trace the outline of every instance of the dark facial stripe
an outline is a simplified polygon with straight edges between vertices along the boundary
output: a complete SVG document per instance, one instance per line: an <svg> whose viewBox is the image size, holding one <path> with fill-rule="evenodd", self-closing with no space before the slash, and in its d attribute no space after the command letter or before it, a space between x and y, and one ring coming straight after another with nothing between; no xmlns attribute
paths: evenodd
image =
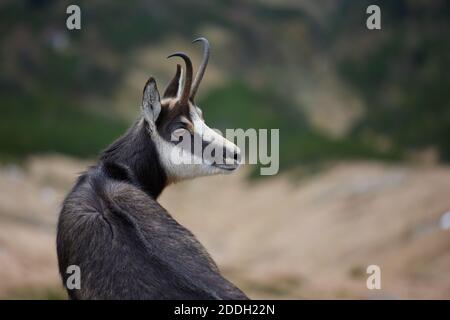
<svg viewBox="0 0 450 320"><path fill-rule="evenodd" d="M161 112L156 123L157 129L161 137L167 141L171 142L171 134L173 130L177 128L177 124L182 123L186 124L186 129L192 133L194 133L193 122L189 110L189 106L181 104L177 101L170 99L172 100L163 101L161 108Z"/></svg>

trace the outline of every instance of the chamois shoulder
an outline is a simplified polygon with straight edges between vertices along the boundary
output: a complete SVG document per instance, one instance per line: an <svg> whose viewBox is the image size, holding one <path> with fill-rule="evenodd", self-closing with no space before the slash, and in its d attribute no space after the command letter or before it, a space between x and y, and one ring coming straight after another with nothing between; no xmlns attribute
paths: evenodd
<svg viewBox="0 0 450 320"><path fill-rule="evenodd" d="M69 264L80 265L84 287L79 291L69 293L75 298L87 299L93 297L111 298L120 297L124 298L169 299L189 298L196 299L241 299L246 297L242 292L221 276L217 267L206 251L191 232L178 223L151 197L132 183L132 178L126 174L126 168L114 168L115 178L103 169L93 168L82 176L66 200L60 216L58 238L58 248L60 260L60 270L65 270ZM102 273L103 281L97 280L98 273ZM127 288L133 288L132 292L127 292ZM67 276L62 273L63 279Z"/></svg>

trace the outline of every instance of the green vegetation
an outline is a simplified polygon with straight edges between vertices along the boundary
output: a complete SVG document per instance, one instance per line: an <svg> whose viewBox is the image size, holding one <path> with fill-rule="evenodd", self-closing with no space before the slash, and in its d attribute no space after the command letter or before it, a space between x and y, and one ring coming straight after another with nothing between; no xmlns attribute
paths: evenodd
<svg viewBox="0 0 450 320"><path fill-rule="evenodd" d="M380 151L372 145L366 143L356 136L351 136L338 139L330 137L318 131L309 125L305 116L290 102L278 96L269 90L255 91L241 82L233 82L222 88L213 91L200 101L199 106L205 106L204 115L207 122L212 126L222 130L229 128L257 128L280 129L280 168L285 169L293 167L299 164L314 165L318 164L322 161L331 161L346 158L366 158L397 159L401 156L393 151L387 152Z"/></svg>
<svg viewBox="0 0 450 320"><path fill-rule="evenodd" d="M127 126L123 121L109 118L66 104L64 108L55 101L51 101L41 97L24 97L9 99L3 99L3 103L7 104L8 108L3 109L0 121L0 134L1 156L5 158L19 158L33 153L58 152L84 157L95 155L115 138L124 132Z"/></svg>
<svg viewBox="0 0 450 320"><path fill-rule="evenodd" d="M450 7L448 3L434 4L411 4L406 1L381 2L384 25L383 36L368 32L364 35L367 41L372 41L372 45L362 47L356 52L345 52L337 58L337 67L344 81L350 84L361 94L367 106L366 116L354 127L353 136L359 136L370 131L372 136L379 135L389 138L394 148L405 151L430 147L435 147L443 161L450 161L450 90L450 73L450 44L448 40L450 36ZM350 30L352 26L351 19L357 10L363 10L371 1L362 1L357 5L343 7L341 14L346 24L340 25L334 31L334 39L347 37L350 42L355 39Z"/></svg>
<svg viewBox="0 0 450 320"><path fill-rule="evenodd" d="M82 157L91 157L121 134L129 124L105 107L123 83L124 74L130 70L130 62L136 50L149 45L155 47L163 41L179 37L189 39L211 26L232 38L232 47L225 53L213 52L215 61L230 82L210 92L199 103L205 106L205 116L213 127L280 128L280 157L282 170L300 165L318 166L328 161L359 158L402 159L412 149L435 147L444 161L450 161L450 79L448 72L450 65L449 23L450 7L447 3L411 3L407 1L381 2L383 30L379 32L365 30L365 8L374 1L341 0L321 10L318 18L301 5L288 7L260 2L230 0L213 2L172 0L152 3L134 1L114 1L97 5L82 0L83 30L70 32L65 29L64 12L69 2L35 1L6 3L0 12L0 70L0 158L19 159L32 153L59 152ZM312 126L302 108L287 92L295 92L307 71L314 72L315 56L326 59L344 83L362 98L365 109L362 117L354 123L348 136L334 138ZM90 108L86 101L102 101L104 107ZM380 137L387 142L388 147L379 148Z"/></svg>

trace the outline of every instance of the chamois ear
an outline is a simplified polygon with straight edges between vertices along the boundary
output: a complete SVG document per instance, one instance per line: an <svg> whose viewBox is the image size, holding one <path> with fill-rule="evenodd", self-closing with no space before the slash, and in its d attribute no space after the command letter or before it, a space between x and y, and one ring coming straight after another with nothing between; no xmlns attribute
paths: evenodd
<svg viewBox="0 0 450 320"><path fill-rule="evenodd" d="M161 106L160 97L157 87L155 79L151 76L144 87L143 94L142 109L144 117L147 121L151 123L155 123L159 115L161 110Z"/></svg>
<svg viewBox="0 0 450 320"><path fill-rule="evenodd" d="M179 92L180 83L181 75L181 67L178 63L177 66L176 72L174 76L165 89L163 97L166 98L175 98L178 96Z"/></svg>

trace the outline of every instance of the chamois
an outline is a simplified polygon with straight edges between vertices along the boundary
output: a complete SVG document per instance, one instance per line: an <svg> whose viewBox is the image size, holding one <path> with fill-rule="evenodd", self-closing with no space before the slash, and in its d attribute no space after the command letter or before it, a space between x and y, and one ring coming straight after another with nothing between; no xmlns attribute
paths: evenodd
<svg viewBox="0 0 450 320"><path fill-rule="evenodd" d="M240 151L237 146L224 138L206 125L200 109L194 102L195 95L205 72L210 53L209 42L204 38L193 40L203 42L203 60L194 80L191 60L185 53L177 52L168 57L178 57L184 59L185 71L178 63L174 77L169 83L161 100L154 77L150 77L144 87L140 117L128 131L103 151L98 162L79 177L76 183L65 199L59 217L57 235L57 249L59 270L70 299L248 299L244 293L221 275L218 268L204 248L189 230L180 225L156 200L166 186L174 182L195 177L235 171L239 166ZM181 147L179 142L186 134L190 137L201 138L202 149L207 145L219 145L225 153L220 161L185 163L175 156ZM81 277L79 289L68 289L66 285L70 274L66 271L71 264L79 267ZM185 72L184 87L181 81ZM190 149L188 154L196 156Z"/></svg>

